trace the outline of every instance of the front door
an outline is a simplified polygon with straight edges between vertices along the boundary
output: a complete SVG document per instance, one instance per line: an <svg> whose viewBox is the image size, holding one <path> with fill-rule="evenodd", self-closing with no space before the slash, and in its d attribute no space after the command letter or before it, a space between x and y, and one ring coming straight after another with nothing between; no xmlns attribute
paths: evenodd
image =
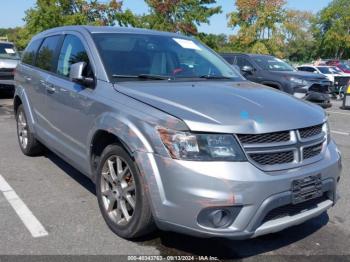
<svg viewBox="0 0 350 262"><path fill-rule="evenodd" d="M84 170L87 168L86 161L88 161L86 153L88 149L86 143L89 131L94 117L90 110L94 102L93 98L94 94L94 89L85 87L77 83L73 82L69 79L69 74L71 65L78 62L86 62L87 66L85 71L86 77L93 77L90 60L87 52L82 40L78 34L70 34L66 35L61 49L59 55L57 69L55 75L51 75L47 81L51 88L47 95L47 114L53 125L55 130L55 148L66 156L67 156L77 165Z"/></svg>

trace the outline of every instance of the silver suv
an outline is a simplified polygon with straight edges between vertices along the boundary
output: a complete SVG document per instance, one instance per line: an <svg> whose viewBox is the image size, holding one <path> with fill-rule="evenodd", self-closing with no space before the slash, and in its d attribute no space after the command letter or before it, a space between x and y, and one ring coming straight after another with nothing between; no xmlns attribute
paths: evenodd
<svg viewBox="0 0 350 262"><path fill-rule="evenodd" d="M331 138L326 114L320 107L299 100L282 92L247 81L219 56L195 39L178 34L127 28L74 26L48 30L34 37L26 49L15 74L16 90L14 101L19 145L25 155L40 154L43 144L94 181L99 205L104 219L113 232L124 238L135 238L148 233L156 228L207 237L217 236L238 239L244 239L278 231L301 223L326 211L336 203L336 189L341 170L341 156L334 142Z"/></svg>

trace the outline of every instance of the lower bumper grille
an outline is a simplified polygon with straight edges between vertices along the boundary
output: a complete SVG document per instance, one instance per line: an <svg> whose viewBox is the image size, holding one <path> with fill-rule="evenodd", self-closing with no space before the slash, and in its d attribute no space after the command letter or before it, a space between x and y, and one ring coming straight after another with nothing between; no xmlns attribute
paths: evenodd
<svg viewBox="0 0 350 262"><path fill-rule="evenodd" d="M328 200L328 199L325 194L323 196L300 203L295 205L291 204L290 204L276 208L270 211L265 217L262 222L262 223L280 218L288 216L293 216L303 212L304 211L310 210L317 207L318 204L324 201Z"/></svg>
<svg viewBox="0 0 350 262"><path fill-rule="evenodd" d="M312 84L309 89L309 91L317 92L322 93L329 93L329 89L330 85L314 84Z"/></svg>
<svg viewBox="0 0 350 262"><path fill-rule="evenodd" d="M0 80L14 80L14 76L12 75L1 75L0 73Z"/></svg>

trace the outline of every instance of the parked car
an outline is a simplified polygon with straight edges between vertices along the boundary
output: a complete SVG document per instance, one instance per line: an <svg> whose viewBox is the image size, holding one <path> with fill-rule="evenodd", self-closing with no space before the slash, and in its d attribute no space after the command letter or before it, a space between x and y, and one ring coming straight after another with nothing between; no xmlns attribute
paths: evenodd
<svg viewBox="0 0 350 262"><path fill-rule="evenodd" d="M346 88L350 85L350 74L345 73L338 69L337 67L333 66L319 66L307 65L303 65L296 68L300 71L310 72L325 75L332 83L331 94L335 97L339 96L340 99L343 99L345 92Z"/></svg>
<svg viewBox="0 0 350 262"><path fill-rule="evenodd" d="M302 101L284 93L246 80L217 54L193 38L177 34L130 28L74 26L51 29L34 37L26 49L15 73L16 89L14 101L19 145L24 155L40 154L43 144L91 179L96 185L96 193L100 209L104 219L113 232L124 238L134 238L146 234L156 228L206 237L249 238L278 231L316 217L334 205L337 199L336 189L341 170L341 155L331 137L326 113L318 106Z"/></svg>
<svg viewBox="0 0 350 262"><path fill-rule="evenodd" d="M325 63L330 66L335 66L341 70L345 73L350 73L350 65L347 61L341 60L329 60Z"/></svg>
<svg viewBox="0 0 350 262"><path fill-rule="evenodd" d="M331 106L329 94L331 83L326 77L312 73L300 72L282 60L272 56L254 54L233 53L229 54L221 54L223 58L227 60L232 65L238 66L244 77L251 81L275 88L295 96L318 104L323 107L329 107Z"/></svg>
<svg viewBox="0 0 350 262"><path fill-rule="evenodd" d="M0 92L2 91L13 92L14 90L14 71L17 65L20 58L13 44L14 43L0 41Z"/></svg>

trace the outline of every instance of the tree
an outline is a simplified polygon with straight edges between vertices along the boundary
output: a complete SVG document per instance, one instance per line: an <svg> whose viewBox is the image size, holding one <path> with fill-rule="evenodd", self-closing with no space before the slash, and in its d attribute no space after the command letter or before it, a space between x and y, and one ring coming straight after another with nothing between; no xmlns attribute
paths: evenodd
<svg viewBox="0 0 350 262"><path fill-rule="evenodd" d="M234 29L238 27L238 32L236 37L231 39L239 42L245 50L249 50L256 44L260 42L259 46L265 45L270 51L278 49L283 41L281 41L281 37L279 31L279 24L282 23L285 11L284 10L285 0L238 0L235 2L236 10L228 15L229 20L228 25Z"/></svg>
<svg viewBox="0 0 350 262"><path fill-rule="evenodd" d="M325 57L341 58L350 56L350 0L333 0L329 5L318 13L317 19L314 25L314 34L319 43L318 55Z"/></svg>
<svg viewBox="0 0 350 262"><path fill-rule="evenodd" d="M208 46L213 49L217 51L220 51L225 48L228 44L227 36L224 34L220 34L218 35L214 34L198 33L197 37L200 40Z"/></svg>
<svg viewBox="0 0 350 262"><path fill-rule="evenodd" d="M217 6L211 7L211 5L215 4L217 0L145 0L149 7L150 12L142 17L143 22L142 26L147 28L173 32L181 32L185 34L195 35L198 33L197 26L203 23L209 23L209 18L213 15L221 12L221 7Z"/></svg>
<svg viewBox="0 0 350 262"><path fill-rule="evenodd" d="M282 31L283 29L284 40L286 43L285 54L287 58L291 61L297 61L304 62L311 61L316 55L316 42L313 36L312 31L312 24L315 17L311 12L308 12L296 10L287 10L283 23Z"/></svg>
<svg viewBox="0 0 350 262"><path fill-rule="evenodd" d="M37 0L35 6L26 11L24 20L26 24L22 31L23 39L17 44L25 46L32 36L47 29L60 26L71 25L84 25L88 24L93 25L108 25L112 26L117 23L122 26L130 25L134 25L137 23L137 19L130 10L122 11L122 1L112 0L106 1L102 3L96 0Z"/></svg>

